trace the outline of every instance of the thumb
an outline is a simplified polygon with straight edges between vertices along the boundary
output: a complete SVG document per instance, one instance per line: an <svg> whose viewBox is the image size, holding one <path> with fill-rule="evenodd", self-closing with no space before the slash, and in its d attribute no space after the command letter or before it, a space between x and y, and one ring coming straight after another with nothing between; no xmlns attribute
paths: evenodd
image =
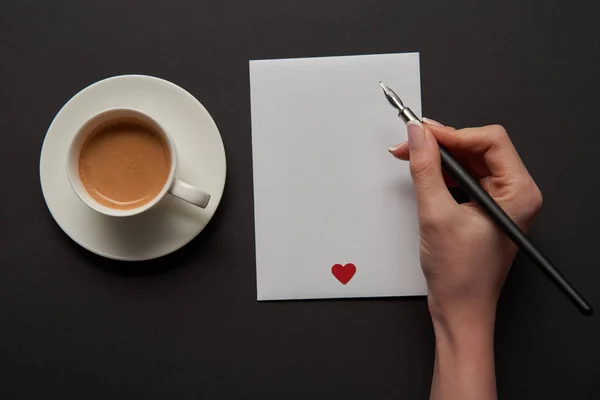
<svg viewBox="0 0 600 400"><path fill-rule="evenodd" d="M425 128L417 121L410 121L407 126L408 134L408 141L410 157L410 170L416 193L418 210L421 217L433 212L441 210L454 202L452 197L448 190L443 177L441 166L441 158L438 145L433 135L426 126Z"/></svg>

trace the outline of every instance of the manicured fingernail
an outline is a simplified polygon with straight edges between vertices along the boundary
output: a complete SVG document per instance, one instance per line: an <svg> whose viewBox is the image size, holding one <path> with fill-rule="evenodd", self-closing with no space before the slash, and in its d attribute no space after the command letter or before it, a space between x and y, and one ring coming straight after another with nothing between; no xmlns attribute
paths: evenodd
<svg viewBox="0 0 600 400"><path fill-rule="evenodd" d="M403 147L407 146L408 144L408 142L404 142L395 146L388 148L388 150L391 154L392 153L398 150Z"/></svg>
<svg viewBox="0 0 600 400"><path fill-rule="evenodd" d="M421 124L417 121L410 121L407 125L408 137L408 141L410 149L416 149L420 148L424 144L425 138L424 132Z"/></svg>
<svg viewBox="0 0 600 400"><path fill-rule="evenodd" d="M421 119L426 123L428 124L436 126L440 126L440 127L444 126L444 125L434 120L425 117Z"/></svg>

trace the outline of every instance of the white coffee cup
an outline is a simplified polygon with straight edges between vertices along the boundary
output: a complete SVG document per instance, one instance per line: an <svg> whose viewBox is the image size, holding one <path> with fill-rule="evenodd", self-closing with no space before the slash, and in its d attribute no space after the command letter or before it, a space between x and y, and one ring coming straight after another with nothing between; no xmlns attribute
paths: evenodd
<svg viewBox="0 0 600 400"><path fill-rule="evenodd" d="M80 127L71 142L67 162L67 175L72 188L78 197L88 206L98 212L108 216L122 217L140 214L150 209L163 199L167 193L199 207L204 208L208 205L210 198L209 194L190 185L180 180L175 177L178 163L178 157L175 145L167 131L156 121L148 115L138 110L127 108L116 108L103 111L90 118ZM169 149L171 162L169 174L166 183L159 193L151 200L138 207L130 209L119 209L106 206L95 200L88 192L82 182L79 170L80 153L87 138L99 128L113 121L118 122L124 121L140 123L162 137Z"/></svg>

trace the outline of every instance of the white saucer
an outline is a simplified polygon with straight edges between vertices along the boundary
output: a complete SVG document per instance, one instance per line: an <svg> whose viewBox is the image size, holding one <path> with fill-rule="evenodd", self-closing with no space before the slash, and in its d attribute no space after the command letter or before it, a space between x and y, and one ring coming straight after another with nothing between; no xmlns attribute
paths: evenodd
<svg viewBox="0 0 600 400"><path fill-rule="evenodd" d="M184 246L202 231L214 214L223 194L226 172L226 161L223 143L216 125L210 115L200 102L185 90L174 84L158 78L139 75L123 75L102 80L84 89L68 101L58 113L49 128L42 147L40 162L40 180L45 201L53 217L66 234L83 247L99 255L120 260L132 261L153 259L170 253ZM121 218L103 216L86 206L71 189L67 176L66 161L70 141L77 130L86 120L104 109L129 106L149 114L168 130L175 142L179 155L179 165L177 177L211 194L211 199L206 209L202 209L167 195L158 205L146 212L137 216Z"/></svg>

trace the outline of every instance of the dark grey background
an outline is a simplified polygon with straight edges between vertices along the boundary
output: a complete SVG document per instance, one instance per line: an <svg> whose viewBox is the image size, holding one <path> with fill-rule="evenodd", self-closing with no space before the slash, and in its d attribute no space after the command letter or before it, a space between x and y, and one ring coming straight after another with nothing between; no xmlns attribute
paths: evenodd
<svg viewBox="0 0 600 400"><path fill-rule="evenodd" d="M594 306L600 307L598 252L600 137L600 26L598 1L473 1L259 0L252 1L64 0L46 1L4 0L0 11L0 168L2 172L0 272L0 397L7 399L27 398L98 399L115 398L178 399L280 398L421 399L428 397L433 357L433 333L424 298L256 303L248 59L420 51L424 115L457 127L499 123L505 126L545 196L544 206L531 235ZM38 181L38 158L46 129L61 106L80 89L102 78L127 73L151 74L170 80L196 95L213 116L222 134L228 158L228 177L223 201L208 229L182 250L154 262L130 264L105 260L81 249L63 234L47 212ZM519 256L508 280L498 310L496 345L498 387L500 398L521 399L599 398L600 317L583 318L523 256Z"/></svg>

